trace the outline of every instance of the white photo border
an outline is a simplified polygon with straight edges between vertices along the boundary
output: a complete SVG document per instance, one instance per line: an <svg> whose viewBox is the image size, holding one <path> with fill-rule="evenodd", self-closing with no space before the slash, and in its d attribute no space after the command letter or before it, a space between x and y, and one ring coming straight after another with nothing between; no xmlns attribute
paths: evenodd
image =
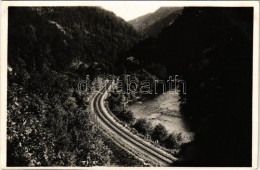
<svg viewBox="0 0 260 170"><path fill-rule="evenodd" d="M126 6L129 1L1 1L1 13L0 46L0 107L0 169L96 169L101 169L99 170L108 169L114 170L129 169L147 169L147 167L86 167L6 167L7 157L7 143L6 145L7 139L7 53L8 23L8 7L22 7L45 6L99 6L104 4L109 5L116 5L124 3ZM225 167L213 167L209 169L226 169L230 170L251 169L256 169L258 166L258 152L259 146L258 139L259 101L259 40L259 1L131 1L136 3L137 6L140 3L153 3L164 6L187 7L254 7L253 40L253 68L252 109L252 167L247 168L233 167L223 168ZM203 169L208 170L210 167L149 167L149 169L178 169L182 170L191 169Z"/></svg>

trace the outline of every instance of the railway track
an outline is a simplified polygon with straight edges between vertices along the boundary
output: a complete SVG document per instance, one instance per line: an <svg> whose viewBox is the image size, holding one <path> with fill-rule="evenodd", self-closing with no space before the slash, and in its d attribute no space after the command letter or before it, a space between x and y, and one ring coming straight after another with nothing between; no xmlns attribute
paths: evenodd
<svg viewBox="0 0 260 170"><path fill-rule="evenodd" d="M117 135L119 137L128 142L132 145L132 149L142 153L147 156L161 163L161 165L165 165L166 166L172 163L177 160L173 156L166 152L148 143L143 141L140 137L135 135L118 123L113 120L104 106L104 100L106 96L106 91L111 84L112 83L107 83L105 87L94 97L92 101L92 105L94 109L94 113L96 114L97 119L103 123L106 127L113 131L113 133Z"/></svg>

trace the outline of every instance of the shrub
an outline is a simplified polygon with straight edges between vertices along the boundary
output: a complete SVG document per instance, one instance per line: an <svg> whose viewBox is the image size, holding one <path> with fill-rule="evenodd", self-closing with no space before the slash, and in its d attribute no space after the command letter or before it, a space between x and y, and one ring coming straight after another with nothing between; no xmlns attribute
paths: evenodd
<svg viewBox="0 0 260 170"><path fill-rule="evenodd" d="M167 131L165 127L161 124L158 124L154 129L151 135L151 136L153 140L157 140L161 143L163 143L164 140L167 136Z"/></svg>
<svg viewBox="0 0 260 170"><path fill-rule="evenodd" d="M150 133L152 129L151 123L146 121L145 119L138 119L136 123L135 123L133 127L140 133L144 135L150 134Z"/></svg>
<svg viewBox="0 0 260 170"><path fill-rule="evenodd" d="M173 149L174 148L179 147L180 142L181 138L181 133L177 134L171 133L164 141L164 146L169 149Z"/></svg>
<svg viewBox="0 0 260 170"><path fill-rule="evenodd" d="M135 119L132 112L130 111L122 111L122 112L118 114L118 118L122 120L122 121L126 121L125 122L130 124L134 122Z"/></svg>

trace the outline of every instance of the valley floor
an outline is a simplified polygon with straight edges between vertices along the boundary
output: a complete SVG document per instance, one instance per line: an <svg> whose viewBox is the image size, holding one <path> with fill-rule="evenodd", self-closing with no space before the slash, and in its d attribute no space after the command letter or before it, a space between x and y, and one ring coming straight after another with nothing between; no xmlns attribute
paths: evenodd
<svg viewBox="0 0 260 170"><path fill-rule="evenodd" d="M141 102L136 102L129 105L128 108L130 110L134 113L135 118L139 119L142 118L152 123L153 127L160 123L163 124L169 133L181 133L182 135L182 142L185 143L189 142L194 139L193 138L194 134L191 132L189 130L186 126L182 116L180 112L180 107L179 94L174 93L170 93L169 91L164 94L162 94L153 99L151 99Z"/></svg>

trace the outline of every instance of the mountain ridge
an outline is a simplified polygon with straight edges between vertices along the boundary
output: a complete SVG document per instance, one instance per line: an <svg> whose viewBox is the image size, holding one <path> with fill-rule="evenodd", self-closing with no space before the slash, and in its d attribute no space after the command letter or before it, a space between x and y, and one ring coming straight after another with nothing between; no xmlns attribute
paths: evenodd
<svg viewBox="0 0 260 170"><path fill-rule="evenodd" d="M176 18L181 14L183 7L160 7L160 8L155 11L156 12L146 14L135 19L128 21L136 30L142 33L145 37L152 36L156 37L162 30L163 28L168 26L168 25L173 23Z"/></svg>

